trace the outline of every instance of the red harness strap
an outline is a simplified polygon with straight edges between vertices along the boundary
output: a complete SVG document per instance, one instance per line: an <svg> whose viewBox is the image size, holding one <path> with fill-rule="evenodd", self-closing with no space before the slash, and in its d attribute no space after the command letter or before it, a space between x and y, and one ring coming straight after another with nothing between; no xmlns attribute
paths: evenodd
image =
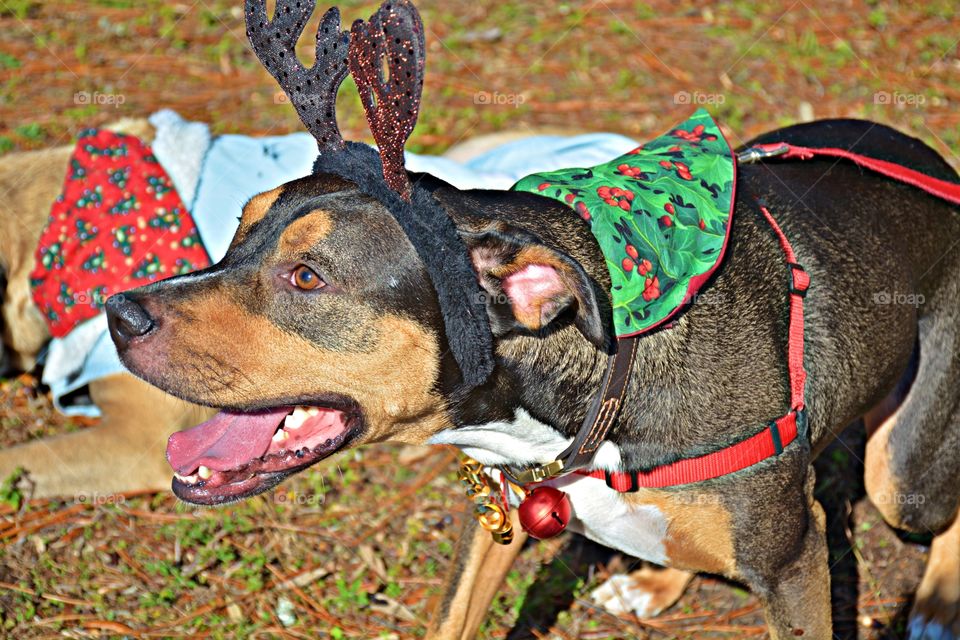
<svg viewBox="0 0 960 640"><path fill-rule="evenodd" d="M858 165L899 181L909 184L952 203L960 205L960 185L935 178L895 163L873 158L838 148L812 148L792 145L787 143L758 144L747 150L747 154L756 151L754 157L778 157L784 159L796 159L807 160L819 156L835 157L850 160Z"/></svg>
<svg viewBox="0 0 960 640"><path fill-rule="evenodd" d="M803 299L810 284L810 277L798 263L794 252L786 236L766 207L761 204L760 209L776 236L784 253L790 274L789 293L789 321L787 354L791 399L791 409L787 414L771 422L759 432L737 443L705 455L683 459L645 471L613 472L602 470L577 470L578 474L605 480L608 486L619 492L631 492L643 488L660 488L704 481L739 471L780 453L806 429L806 415L804 409L804 389L806 373L803 367L804 333Z"/></svg>
<svg viewBox="0 0 960 640"><path fill-rule="evenodd" d="M649 470L636 472L580 471L575 473L604 479L611 488L621 492L629 492L644 488L660 488L709 480L744 469L779 453L806 430L806 414L804 408L804 387L806 375L803 365L804 330L803 299L810 284L809 276L798 263L789 241L766 207L761 204L760 209L779 241L790 271L788 348L787 353L792 408L785 416L773 421L757 433L735 444L702 456L684 459ZM866 156L839 148L811 148L782 143L754 145L737 157L744 163L773 157L807 160L818 156L841 158L878 173L921 189L948 202L960 205L960 184L944 181L894 163Z"/></svg>

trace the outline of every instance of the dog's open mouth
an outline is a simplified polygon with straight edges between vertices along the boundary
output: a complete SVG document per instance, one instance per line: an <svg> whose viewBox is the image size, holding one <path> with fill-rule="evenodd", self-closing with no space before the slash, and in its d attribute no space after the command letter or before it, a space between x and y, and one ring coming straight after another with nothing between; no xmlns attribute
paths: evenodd
<svg viewBox="0 0 960 640"><path fill-rule="evenodd" d="M209 420L193 428L172 434L168 441L166 456L175 473L172 490L181 500L202 505L215 505L240 500L270 489L286 477L315 463L343 447L358 431L362 421L359 410L354 407L342 409L318 406L283 407L248 413L221 411Z"/></svg>

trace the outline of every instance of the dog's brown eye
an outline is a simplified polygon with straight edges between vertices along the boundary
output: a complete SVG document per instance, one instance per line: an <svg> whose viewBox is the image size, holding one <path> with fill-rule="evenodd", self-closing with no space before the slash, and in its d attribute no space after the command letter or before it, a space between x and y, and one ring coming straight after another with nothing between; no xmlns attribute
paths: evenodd
<svg viewBox="0 0 960 640"><path fill-rule="evenodd" d="M322 279L311 269L303 264L294 269L291 275L291 283L298 288L302 290L315 290L325 285Z"/></svg>

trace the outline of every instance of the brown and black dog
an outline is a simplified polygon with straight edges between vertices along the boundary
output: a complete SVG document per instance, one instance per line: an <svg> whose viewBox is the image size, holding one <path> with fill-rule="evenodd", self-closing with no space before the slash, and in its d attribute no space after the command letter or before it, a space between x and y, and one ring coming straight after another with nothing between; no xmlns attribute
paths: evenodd
<svg viewBox="0 0 960 640"><path fill-rule="evenodd" d="M688 570L716 572L743 581L764 598L774 632L829 637L828 579L822 514L811 495L810 459L837 431L881 402L909 370L914 377L904 400L876 429L868 450L868 489L890 524L913 530L939 532L917 610L925 619L956 626L956 605L949 584L957 575L958 419L952 387L957 383L960 257L949 252L960 225L956 209L911 188L840 163L816 162L743 167L728 259L711 287L727 305L692 305L675 325L642 341L623 418L609 436L624 460L665 460L740 436L742 426L761 422L786 402L782 348L785 338L782 255L748 195L762 195L779 218L817 285L808 298L807 336L812 450L800 447L772 463L694 487L617 496L629 510L656 510L664 527L657 541L666 554L649 558ZM492 382L466 395L448 385L456 366L445 353L442 321L423 268L398 225L380 205L343 179L316 174L252 199L227 257L215 267L136 290L110 304L114 338L128 367L146 380L190 402L264 416L274 433L294 407L317 408L327 419L301 442L305 454L259 461L262 451L232 469L215 472L205 485L177 482L179 496L202 503L245 497L344 447L379 441L425 443L443 432L447 441L486 430L491 452L523 464L510 445L534 448L553 433L561 441L575 433L604 366L602 355L576 327L577 302L547 326L516 326L497 335L497 368ZM588 228L565 208L535 196L501 192L463 192L425 177L472 249L500 259L477 277L497 295L495 273L513 272L531 261L548 266L576 259L598 300L604 300L608 275ZM762 138L808 144L812 139L878 156L894 154L902 162L949 180L950 166L915 140L873 123L828 121L783 130ZM890 290L924 300L918 307L878 303L877 294ZM464 583L445 609L451 613L472 586ZM496 581L487 564L482 575L462 570L459 576ZM908 366L915 351L920 357L915 371ZM802 203L789 195L809 191ZM598 481L597 498L608 489Z"/></svg>
<svg viewBox="0 0 960 640"><path fill-rule="evenodd" d="M594 478L553 480L570 494L575 512L569 528L639 557L669 566L681 585L687 572L708 571L743 582L763 601L772 637L831 638L829 582L823 511L814 499L811 461L843 427L866 415L872 429L866 460L868 492L891 526L936 534L910 623L910 639L960 639L960 409L956 390L960 377L960 210L911 187L841 162L815 160L741 166L728 252L709 289L716 304L692 303L672 326L641 339L619 422L608 432L605 464L635 470L693 455L742 439L788 405L784 265L778 241L757 210L756 197L765 199L814 282L806 303L809 435L774 458L717 480L621 495ZM452 218L490 300L506 300L493 313L496 366L487 384L465 388L451 353L437 295L418 252L386 206L344 178L318 172L251 199L226 258L208 269L145 286L108 302L111 331L124 363L132 372L180 399L226 410L204 426L171 437L167 455L178 474L173 490L186 501L215 505L255 494L334 452L369 442L453 443L491 466L549 463L571 441L601 384L607 355L597 346L596 319L610 316L609 273L589 226L562 204L531 194L495 191L461 191L429 176L411 176ZM485 532L476 527L465 533L430 637L472 638L523 539L496 549ZM843 148L902 164L945 181L959 181L947 163L922 143L876 123L837 119L781 129L754 141ZM503 281L518 274L550 277L552 285L521 304L505 295Z"/></svg>

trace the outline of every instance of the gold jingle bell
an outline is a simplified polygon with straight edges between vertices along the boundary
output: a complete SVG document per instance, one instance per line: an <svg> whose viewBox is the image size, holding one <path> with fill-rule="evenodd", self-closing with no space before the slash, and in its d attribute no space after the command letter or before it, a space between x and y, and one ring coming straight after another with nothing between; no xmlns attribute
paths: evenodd
<svg viewBox="0 0 960 640"><path fill-rule="evenodd" d="M514 533L512 525L507 527L505 531L492 531L491 534L493 541L498 544L505 545L511 544L514 538Z"/></svg>

